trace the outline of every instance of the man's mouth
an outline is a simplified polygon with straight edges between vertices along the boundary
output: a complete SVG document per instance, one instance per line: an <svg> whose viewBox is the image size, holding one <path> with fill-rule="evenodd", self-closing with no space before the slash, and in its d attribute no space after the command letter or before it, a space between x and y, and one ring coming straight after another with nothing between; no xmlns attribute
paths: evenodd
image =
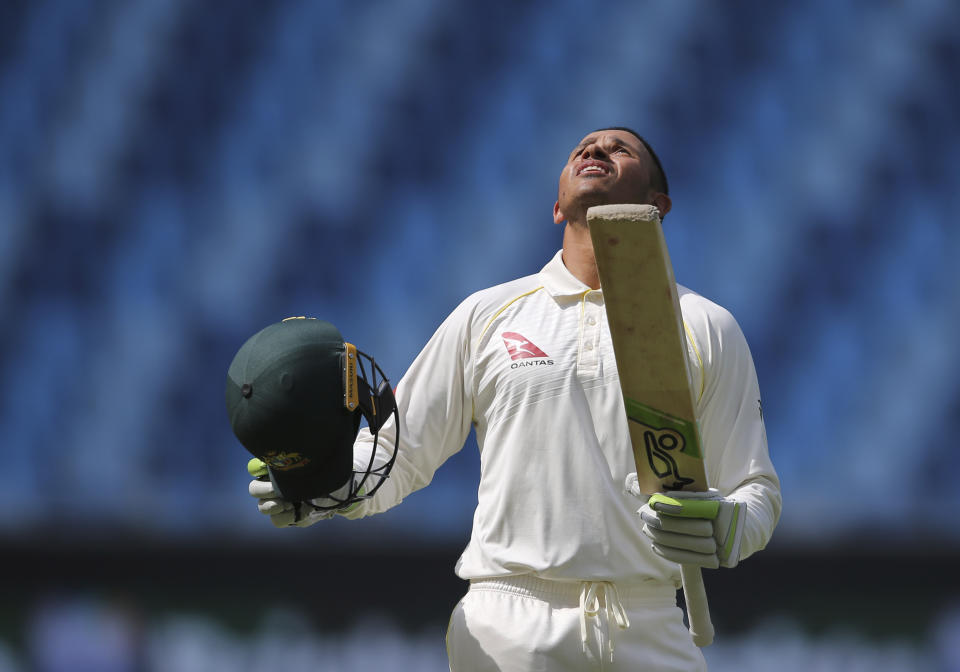
<svg viewBox="0 0 960 672"><path fill-rule="evenodd" d="M575 175L579 176L586 176L595 175L599 176L608 175L610 172L610 167L606 164L602 162L594 160L586 160L580 164Z"/></svg>

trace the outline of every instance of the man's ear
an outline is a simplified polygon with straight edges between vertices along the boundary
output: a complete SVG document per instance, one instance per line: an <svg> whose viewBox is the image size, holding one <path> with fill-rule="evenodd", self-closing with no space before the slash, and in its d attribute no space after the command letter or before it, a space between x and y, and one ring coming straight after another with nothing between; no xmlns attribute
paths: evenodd
<svg viewBox="0 0 960 672"><path fill-rule="evenodd" d="M554 205L553 211L554 219L555 224L559 224L563 223L566 219L565 215L560 211L559 201L556 201Z"/></svg>
<svg viewBox="0 0 960 672"><path fill-rule="evenodd" d="M657 192L653 195L651 204L658 208L661 219L671 210L672 202L669 196L664 193Z"/></svg>

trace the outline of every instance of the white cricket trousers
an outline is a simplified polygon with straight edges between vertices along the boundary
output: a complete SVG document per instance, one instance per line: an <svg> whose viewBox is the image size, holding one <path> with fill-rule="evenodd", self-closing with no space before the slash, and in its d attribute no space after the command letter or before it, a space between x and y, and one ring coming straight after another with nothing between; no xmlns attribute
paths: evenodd
<svg viewBox="0 0 960 672"><path fill-rule="evenodd" d="M705 672L706 664L701 652L693 643L676 602L676 590L671 586L616 586L609 582L569 582L549 581L527 575L494 579L475 579L452 613L447 634L447 650L451 672L551 672L556 671Z"/></svg>

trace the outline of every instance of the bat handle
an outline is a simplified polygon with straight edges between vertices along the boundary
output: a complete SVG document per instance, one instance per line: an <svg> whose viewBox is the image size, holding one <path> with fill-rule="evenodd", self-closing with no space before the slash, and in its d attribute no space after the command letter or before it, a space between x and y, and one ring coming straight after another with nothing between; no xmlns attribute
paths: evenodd
<svg viewBox="0 0 960 672"><path fill-rule="evenodd" d="M689 626L689 630L695 645L702 648L711 644L714 636L714 630L710 615L705 588L700 568L695 565L681 565L681 572Z"/></svg>

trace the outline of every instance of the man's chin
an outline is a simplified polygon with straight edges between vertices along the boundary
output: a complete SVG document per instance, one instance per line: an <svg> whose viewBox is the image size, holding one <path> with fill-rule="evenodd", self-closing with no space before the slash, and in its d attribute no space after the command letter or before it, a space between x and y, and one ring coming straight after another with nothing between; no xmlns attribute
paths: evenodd
<svg viewBox="0 0 960 672"><path fill-rule="evenodd" d="M599 205L611 204L616 202L608 191L598 186L592 189L586 189L578 193L577 203L585 213L587 208Z"/></svg>
<svg viewBox="0 0 960 672"><path fill-rule="evenodd" d="M581 194L577 202L585 215L587 208L599 205L623 204L630 203L642 204L644 201L635 197L626 197L622 195L613 194L605 190L598 190Z"/></svg>

